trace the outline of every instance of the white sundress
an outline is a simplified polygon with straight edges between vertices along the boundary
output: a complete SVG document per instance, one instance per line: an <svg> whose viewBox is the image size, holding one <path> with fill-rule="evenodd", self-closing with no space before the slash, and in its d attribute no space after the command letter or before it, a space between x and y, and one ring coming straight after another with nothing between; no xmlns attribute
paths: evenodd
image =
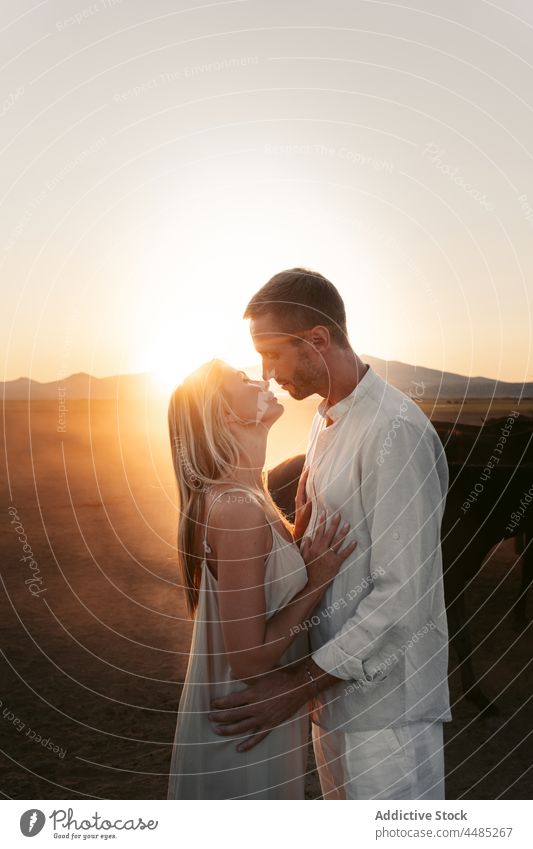
<svg viewBox="0 0 533 849"><path fill-rule="evenodd" d="M246 683L233 677L226 657L218 607L217 580L211 572L204 554L199 592L199 601L195 617L187 672L180 700L172 753L167 799L304 799L304 787L307 762L308 732L308 708L305 704L291 719L277 727L248 752L236 752L236 746L253 732L224 738L216 734L208 717L211 700L246 688ZM272 547L265 564L265 595L267 620L288 603L307 583L307 570L297 545L284 539L268 517L272 533ZM307 632L303 628L277 663L281 667L304 658L309 654ZM210 511L216 499L227 492L242 491L243 487L224 490L216 496L209 508L203 543L205 553L211 550L207 542L207 529Z"/></svg>

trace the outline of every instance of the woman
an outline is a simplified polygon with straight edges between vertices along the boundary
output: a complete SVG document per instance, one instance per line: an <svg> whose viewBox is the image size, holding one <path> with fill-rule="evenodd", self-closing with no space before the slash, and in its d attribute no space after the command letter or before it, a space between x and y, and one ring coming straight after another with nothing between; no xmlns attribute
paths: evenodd
<svg viewBox="0 0 533 849"><path fill-rule="evenodd" d="M264 381L254 381L219 360L210 361L187 378L173 393L169 406L169 428L179 497L178 560L189 613L195 618L188 666L178 712L167 799L303 799L308 739L308 716L305 708L247 752L236 751L242 737L220 738L207 717L212 699L243 688L255 676L267 674L273 668L303 659L309 653L305 623L346 557L353 552L356 542L340 548L350 527L339 528L336 516L327 527L324 520L311 541L306 540L301 549L295 541L301 538L309 519L309 503L305 504L305 476L300 480L294 528L278 510L267 489L264 469L268 431L284 410Z"/></svg>

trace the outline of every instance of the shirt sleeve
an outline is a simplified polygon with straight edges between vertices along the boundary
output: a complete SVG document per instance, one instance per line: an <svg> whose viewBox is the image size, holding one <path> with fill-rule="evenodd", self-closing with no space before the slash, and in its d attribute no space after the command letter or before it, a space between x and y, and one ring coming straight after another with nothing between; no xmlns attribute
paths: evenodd
<svg viewBox="0 0 533 849"><path fill-rule="evenodd" d="M392 437L393 429L372 436L362 462L361 498L371 540L370 574L372 587L337 634L311 655L314 662L324 670L341 679L373 683L384 679L399 660L399 649L430 617L435 582L442 580L441 560L436 561L436 555L440 549L440 530L448 480L447 465L439 438L403 419Z"/></svg>

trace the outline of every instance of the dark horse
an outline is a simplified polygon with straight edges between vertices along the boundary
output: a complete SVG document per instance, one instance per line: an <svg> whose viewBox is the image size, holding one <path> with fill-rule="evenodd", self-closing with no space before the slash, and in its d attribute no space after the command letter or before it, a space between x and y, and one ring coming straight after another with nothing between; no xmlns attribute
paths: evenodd
<svg viewBox="0 0 533 849"><path fill-rule="evenodd" d="M450 480L441 532L444 584L450 639L450 643L458 657L464 694L486 715L498 712L496 706L487 698L476 679L472 662L472 644L465 613L465 591L482 567L483 561L493 546L505 539L513 537L518 541L523 563L521 587L513 609L519 627L527 627L526 608L527 591L533 579L533 503L528 510L529 489L533 495L533 462L519 462L528 456L532 434L529 422L529 434L523 450L514 459L519 465L494 465L489 469L481 464L469 465L462 462L449 462ZM274 500L290 520L294 520L296 490L305 457L298 455L281 463L268 472L268 485ZM447 434L444 440L447 457L457 455L463 448L457 445L452 434ZM471 459L476 435L469 434L468 439Z"/></svg>

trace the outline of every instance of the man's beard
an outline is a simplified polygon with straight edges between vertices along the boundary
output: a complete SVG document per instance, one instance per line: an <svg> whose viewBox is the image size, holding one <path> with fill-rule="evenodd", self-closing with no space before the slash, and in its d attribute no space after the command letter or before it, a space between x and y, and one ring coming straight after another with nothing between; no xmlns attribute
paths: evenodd
<svg viewBox="0 0 533 849"><path fill-rule="evenodd" d="M313 390L309 390L299 385L297 388L292 382L289 384L290 388L286 388L286 390L291 397L296 400L302 400L308 397L313 394Z"/></svg>
<svg viewBox="0 0 533 849"><path fill-rule="evenodd" d="M310 361L304 359L296 370L294 374L293 380L288 382L291 387L291 391L288 390L290 395L296 400L302 400L317 392L319 386L323 380L323 374L319 367L314 366Z"/></svg>

